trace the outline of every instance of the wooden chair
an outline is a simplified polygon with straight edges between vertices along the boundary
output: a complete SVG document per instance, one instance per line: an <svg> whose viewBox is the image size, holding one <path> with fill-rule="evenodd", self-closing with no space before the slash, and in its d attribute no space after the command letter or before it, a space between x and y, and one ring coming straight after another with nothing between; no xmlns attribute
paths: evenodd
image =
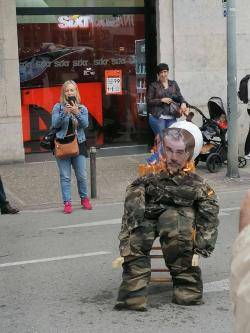
<svg viewBox="0 0 250 333"><path fill-rule="evenodd" d="M164 259L161 247L159 246L153 246L151 252L157 252L155 253L150 253L151 263L152 261L152 259L156 259L159 261L161 259L165 260ZM150 282L153 283L164 283L171 282L172 280L171 276L168 274L165 275L167 276L152 276L151 274ZM157 272L164 273L166 273L170 271L166 268L155 267L151 269L151 272L153 273ZM165 262L164 260L164 264L165 266Z"/></svg>

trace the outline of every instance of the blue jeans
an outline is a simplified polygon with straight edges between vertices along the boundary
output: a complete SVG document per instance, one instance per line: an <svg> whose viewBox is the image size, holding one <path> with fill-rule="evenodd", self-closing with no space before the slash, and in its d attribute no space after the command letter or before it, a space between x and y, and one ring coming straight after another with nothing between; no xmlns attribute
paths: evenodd
<svg viewBox="0 0 250 333"><path fill-rule="evenodd" d="M169 127L171 125L176 122L176 119L167 119L157 118L155 117L150 114L149 117L149 122L150 126L153 131L155 136L158 134L159 134L161 139L162 139L162 133L164 129Z"/></svg>
<svg viewBox="0 0 250 333"><path fill-rule="evenodd" d="M58 166L60 174L60 182L61 186L62 198L64 202L71 201L71 165L72 165L76 176L77 182L78 192L81 199L87 197L88 191L87 175L86 166L86 157L83 155L78 155L78 156L66 159L56 159Z"/></svg>

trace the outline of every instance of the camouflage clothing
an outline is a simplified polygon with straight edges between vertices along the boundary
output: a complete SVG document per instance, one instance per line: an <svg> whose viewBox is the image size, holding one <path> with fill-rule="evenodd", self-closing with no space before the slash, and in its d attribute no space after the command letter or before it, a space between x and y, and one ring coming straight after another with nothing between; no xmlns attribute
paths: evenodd
<svg viewBox="0 0 250 333"><path fill-rule="evenodd" d="M150 175L138 178L127 188L121 231L119 235L120 243L120 254L124 257L123 272L123 281L120 287L118 298L118 303L123 303L130 307L145 307L147 302L147 286L150 279L150 252L155 238L159 236L165 262L171 273L174 288L173 301L179 304L200 304L202 297L202 284L200 268L192 266L192 258L194 253L198 253L206 257L210 255L214 248L217 237L218 215L219 209L217 199L212 189L198 175L182 171L175 176L165 172L155 175ZM193 227L196 231L196 237L194 242L192 236Z"/></svg>

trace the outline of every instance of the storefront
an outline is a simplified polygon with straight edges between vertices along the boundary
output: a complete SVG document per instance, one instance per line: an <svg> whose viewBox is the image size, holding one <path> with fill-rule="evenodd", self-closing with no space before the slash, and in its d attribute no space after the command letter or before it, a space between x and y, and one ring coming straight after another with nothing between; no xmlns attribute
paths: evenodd
<svg viewBox="0 0 250 333"><path fill-rule="evenodd" d="M17 20L20 78L22 106L22 119L24 146L27 153L39 151L39 140L50 125L50 113L54 104L59 100L60 90L62 83L67 80L77 81L83 103L88 107L90 116L90 125L88 129L88 145L94 144L103 147L129 145L148 145L150 133L148 127L146 101L146 88L148 79L147 70L155 66L156 58L156 50L154 36L154 29L146 22L154 22L154 13L149 8L154 1L131 0L121 1L86 1L41 0L37 1L17 0Z"/></svg>

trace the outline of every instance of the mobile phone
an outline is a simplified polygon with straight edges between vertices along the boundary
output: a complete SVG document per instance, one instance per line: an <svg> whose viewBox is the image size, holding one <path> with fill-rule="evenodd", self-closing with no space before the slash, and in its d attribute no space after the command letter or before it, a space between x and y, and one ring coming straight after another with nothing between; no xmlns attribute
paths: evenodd
<svg viewBox="0 0 250 333"><path fill-rule="evenodd" d="M68 103L73 106L74 103L76 103L76 97L74 96L69 96L67 99Z"/></svg>

